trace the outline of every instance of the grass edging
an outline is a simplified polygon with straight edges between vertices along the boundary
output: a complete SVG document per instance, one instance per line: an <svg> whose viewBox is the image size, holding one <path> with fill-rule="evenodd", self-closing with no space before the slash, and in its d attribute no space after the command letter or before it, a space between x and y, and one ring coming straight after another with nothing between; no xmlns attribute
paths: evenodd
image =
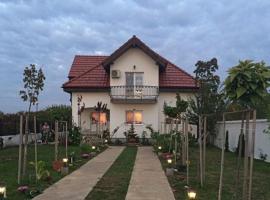
<svg viewBox="0 0 270 200"><path fill-rule="evenodd" d="M99 181L93 189L88 195L85 199L88 200L99 200L103 199L110 200L124 200L126 196L134 165L136 158L137 151L137 147L126 147L102 178Z"/></svg>

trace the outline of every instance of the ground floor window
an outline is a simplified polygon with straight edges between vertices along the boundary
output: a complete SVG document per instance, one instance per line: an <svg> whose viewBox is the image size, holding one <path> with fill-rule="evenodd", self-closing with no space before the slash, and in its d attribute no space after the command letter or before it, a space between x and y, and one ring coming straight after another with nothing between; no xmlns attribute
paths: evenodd
<svg viewBox="0 0 270 200"><path fill-rule="evenodd" d="M142 111L134 110L128 110L130 111L126 111L126 123L131 124L142 124Z"/></svg>
<svg viewBox="0 0 270 200"><path fill-rule="evenodd" d="M100 112L102 113L96 112L92 112L91 114L91 118L92 124L97 124L99 120L101 124L103 124L107 123L107 116L105 112Z"/></svg>

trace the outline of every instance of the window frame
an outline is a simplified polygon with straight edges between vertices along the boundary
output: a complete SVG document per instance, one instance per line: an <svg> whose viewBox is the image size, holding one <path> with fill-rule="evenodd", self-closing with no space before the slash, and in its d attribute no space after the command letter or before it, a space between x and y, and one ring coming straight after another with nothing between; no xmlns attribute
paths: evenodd
<svg viewBox="0 0 270 200"><path fill-rule="evenodd" d="M134 110L126 110L125 115L125 123L127 124L142 125L143 123L143 110L138 110L132 109ZM135 113L137 112L141 113L141 122L140 123L136 123L135 118ZM129 122L127 119L127 114L130 112L132 112L132 122Z"/></svg>

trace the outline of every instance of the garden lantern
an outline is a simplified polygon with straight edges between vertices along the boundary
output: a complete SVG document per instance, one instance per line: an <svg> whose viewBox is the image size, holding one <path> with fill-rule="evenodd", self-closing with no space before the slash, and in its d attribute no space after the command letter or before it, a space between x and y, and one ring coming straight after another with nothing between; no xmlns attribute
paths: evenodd
<svg viewBox="0 0 270 200"><path fill-rule="evenodd" d="M172 164L172 159L170 157L168 160L167 158L167 163L170 164Z"/></svg>
<svg viewBox="0 0 270 200"><path fill-rule="evenodd" d="M96 146L92 146L92 150L95 150L96 148Z"/></svg>
<svg viewBox="0 0 270 200"><path fill-rule="evenodd" d="M191 199L196 199L196 192L194 190L190 189L188 189L187 194L188 194L188 198Z"/></svg>
<svg viewBox="0 0 270 200"><path fill-rule="evenodd" d="M108 141L109 140L105 139L105 143L108 143Z"/></svg>
<svg viewBox="0 0 270 200"><path fill-rule="evenodd" d="M64 167L67 167L68 159L69 158L63 158L63 163Z"/></svg>
<svg viewBox="0 0 270 200"><path fill-rule="evenodd" d="M6 191L6 186L1 186L0 184L0 198L3 199L7 198Z"/></svg>
<svg viewBox="0 0 270 200"><path fill-rule="evenodd" d="M61 171L62 175L67 175L69 171L68 162L68 158L63 158L62 162L63 160L63 168L62 166Z"/></svg>
<svg viewBox="0 0 270 200"><path fill-rule="evenodd" d="M158 150L161 150L163 148L160 146L158 146Z"/></svg>

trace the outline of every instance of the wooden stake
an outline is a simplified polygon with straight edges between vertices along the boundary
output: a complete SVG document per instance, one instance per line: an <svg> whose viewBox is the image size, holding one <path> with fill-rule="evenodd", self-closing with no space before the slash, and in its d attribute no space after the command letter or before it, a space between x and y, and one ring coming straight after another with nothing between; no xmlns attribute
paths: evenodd
<svg viewBox="0 0 270 200"><path fill-rule="evenodd" d="M190 165L189 158L189 142L188 127L188 119L186 119L185 122L185 126L186 142L186 158L187 174L187 184L189 187L189 163Z"/></svg>
<svg viewBox="0 0 270 200"><path fill-rule="evenodd" d="M22 152L23 136L23 115L20 115L20 129L19 144L19 149L18 164L18 178L17 183L20 184L21 182L21 173L22 157Z"/></svg>
<svg viewBox="0 0 270 200"><path fill-rule="evenodd" d="M221 143L222 147L221 160L220 172L220 176L219 187L218 200L221 200L222 196L223 179L224 163L224 158L225 146L225 142L226 126L225 115L223 112L223 131Z"/></svg>
<svg viewBox="0 0 270 200"><path fill-rule="evenodd" d="M23 164L23 170L22 174L24 178L26 174L27 163L27 160L28 146L29 129L29 123L28 114L26 115L25 124L25 132L24 137L25 135L24 142L24 149Z"/></svg>
<svg viewBox="0 0 270 200"><path fill-rule="evenodd" d="M208 117L204 116L204 125L203 140L203 180L205 183L205 170L206 154L206 137L207 133L206 135L207 131L207 118Z"/></svg>
<svg viewBox="0 0 270 200"><path fill-rule="evenodd" d="M55 161L59 160L58 159L58 139L59 138L58 131L58 121L55 121Z"/></svg>
<svg viewBox="0 0 270 200"><path fill-rule="evenodd" d="M186 156L185 149L185 136L186 138L185 133L185 122L182 118L181 122L182 124L182 135L181 146L182 164L183 166L186 165L186 158L185 154Z"/></svg>
<svg viewBox="0 0 270 200"><path fill-rule="evenodd" d="M36 181L37 183L37 139L36 124L36 114L34 117L34 136L35 140L34 144L35 152L35 169Z"/></svg>
<svg viewBox="0 0 270 200"><path fill-rule="evenodd" d="M250 111L248 111L246 117L246 127L245 144L245 148L244 165L244 169L243 186L243 192L242 194L243 200L246 200L248 196L247 193L248 187L248 183L247 179L249 171L249 158L248 160L249 154L249 125L250 115Z"/></svg>
<svg viewBox="0 0 270 200"><path fill-rule="evenodd" d="M202 120L200 115L199 118L199 153L200 169L200 183L202 188L203 186L203 174L202 170L203 172L202 163L203 163L202 160L202 132L201 134L202 130Z"/></svg>
<svg viewBox="0 0 270 200"><path fill-rule="evenodd" d="M255 146L255 142L256 136L255 138L256 130L256 110L253 110L253 117L252 132L251 149L250 161L249 182L248 196L248 200L251 200L252 198L252 190L253 168L254 154Z"/></svg>
<svg viewBox="0 0 270 200"><path fill-rule="evenodd" d="M69 123L65 122L66 127L65 128L66 136L65 140L66 138L65 143L66 157L67 159L68 157L68 124Z"/></svg>

